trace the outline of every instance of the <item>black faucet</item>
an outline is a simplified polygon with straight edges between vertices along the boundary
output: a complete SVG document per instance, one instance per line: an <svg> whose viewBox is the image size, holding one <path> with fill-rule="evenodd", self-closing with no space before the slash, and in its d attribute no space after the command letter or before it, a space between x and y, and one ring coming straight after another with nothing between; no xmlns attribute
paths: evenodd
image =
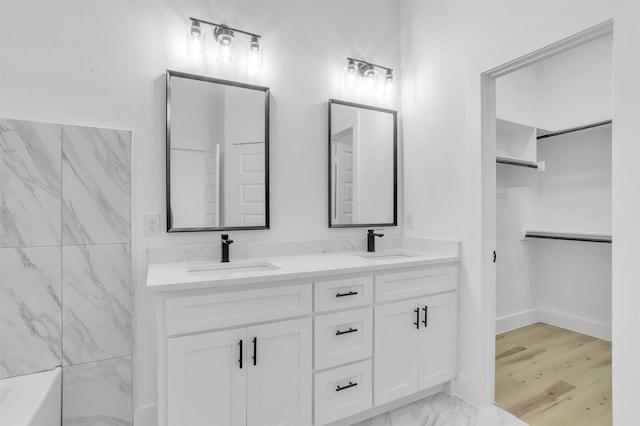
<svg viewBox="0 0 640 426"><path fill-rule="evenodd" d="M221 262L229 262L229 245L233 243L233 240L230 240L228 234L222 234L221 237L221 256L222 254Z"/></svg>
<svg viewBox="0 0 640 426"><path fill-rule="evenodd" d="M383 234L376 234L373 229L369 229L371 230L368 230L367 239L367 252L375 252L375 237L382 237L385 235Z"/></svg>

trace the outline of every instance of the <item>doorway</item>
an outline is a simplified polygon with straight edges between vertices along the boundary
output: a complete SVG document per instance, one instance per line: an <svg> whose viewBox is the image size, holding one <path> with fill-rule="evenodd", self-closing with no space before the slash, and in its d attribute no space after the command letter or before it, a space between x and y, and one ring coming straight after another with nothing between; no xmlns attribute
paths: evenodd
<svg viewBox="0 0 640 426"><path fill-rule="evenodd" d="M563 173L557 174L557 166L563 162L555 159L553 173L548 174L552 177L546 182L536 182L536 179L531 177L531 170L544 169L544 164L536 158L539 152L543 152L545 156L551 155L556 148L568 145L565 143L552 145L552 148L539 148L537 139L545 134L551 134L550 138L560 134L564 131L586 127L588 132L595 132L589 129L591 124L599 124L609 135L609 146L611 146L611 129L613 125L607 120L593 120L586 118L584 122L576 123L566 126L552 125L541 125L545 120L535 117L540 122L526 123L520 127L523 123L514 122L504 123L509 120L496 120L496 113L501 97L499 90L501 78L508 79L514 76L516 72L524 73L526 68L538 66L543 63L555 60L563 54L571 54L575 51L586 48L589 43L599 43L612 35L613 27L611 22L606 22L548 47L494 69L483 74L482 87L482 150L483 168L487 167L482 173L482 197L484 201L482 214L484 223L483 228L483 236L481 246L487 248L498 248L498 263L504 260L515 251L500 247L500 241L496 241L496 233L499 227L496 223L496 218L498 213L495 202L497 193L496 189L500 179L507 180L514 188L525 188L533 182L534 187L528 189L530 193L537 195L538 199L525 194L511 195L510 208L514 205L514 199L520 197L519 214L520 224L509 223L510 231L521 234L515 244L520 246L520 250L515 250L516 254L521 257L520 272L525 279L531 279L531 275L535 275L534 282L547 282L539 276L545 275L531 270L533 265L539 265L553 261L554 257L550 253L567 252L567 244L586 244L589 237L593 240L589 243L603 245L610 243L611 225L611 204L607 205L609 218L608 229L604 226L599 229L589 232L586 227L578 233L574 221L559 227L548 226L553 222L548 216L544 221L544 215L549 212L544 207L549 200L544 198L544 189L549 187L550 180L561 178ZM567 318L575 320L579 315L569 313L563 319L565 323L554 324L555 319L549 316L552 310L545 307L540 309L534 304L523 310L520 315L499 315L500 301L495 299L500 297L500 286L494 288L494 292L488 291L488 297L492 297L493 301L487 300L490 311L488 317L488 321L495 321L497 313L500 320L499 324L492 324L489 328L496 331L511 330L533 325L539 322L549 325L537 330L531 330L530 335L550 336L555 333L562 339L569 341L573 338L578 339L582 337L565 337L561 329L570 329L574 331L581 331L580 335L596 339L607 336L599 335L602 330L585 330L565 322ZM567 382L556 387L552 386L563 380L556 380L540 392L527 398L527 401L513 404L516 408L520 407L520 415L526 410L521 407L536 405L543 410L553 406L557 401L549 401L549 406L543 407L546 402L541 399L545 391L549 394L564 393L572 392L568 389L579 387ZM500 152L504 147L499 147L499 140L503 132L508 133L534 142L531 144L523 143L512 152ZM519 358L525 358L531 354L524 355L527 350L523 345L514 344L512 348L491 348L496 357L503 361L518 352L523 352ZM525 290L525 299L531 302L547 290L532 286L529 281L529 287L520 286L519 290ZM495 286L499 272L495 265L493 268L482 267L483 274L482 278L485 283L490 282ZM610 284L611 280L611 254L608 256L609 271L604 273L607 277L609 284L609 297L599 300L603 304L607 304L610 312L611 308ZM500 385L493 387L495 380L495 360L491 359L492 365L490 371L492 377L488 379L496 393L496 398L500 403L498 395ZM508 174L506 178L500 175L500 171L496 172L496 160L500 163L497 167L514 169L519 168L518 172ZM530 218L537 215L543 218L538 217L538 222L547 226L522 226L522 222L537 223ZM562 241L565 246L561 249L548 245L552 242ZM599 406L611 406L610 395L605 403L595 402ZM609 312L608 323L608 338L611 334L611 315ZM550 352L548 348L538 347L533 351ZM602 237L606 238L608 232L610 241L595 241ZM526 376L531 380L542 381L541 377ZM609 171L609 201L611 197L611 180ZM543 235L545 230L552 233L566 235ZM566 212L568 217L576 214L576 210ZM493 163L493 172L488 171L489 162ZM520 164L513 164L514 158L522 160ZM494 198L493 206L488 206L488 200ZM572 234L579 234L580 241L576 240ZM554 325L561 325L560 330L553 329ZM493 216L493 225L486 223ZM611 163L611 152L609 148L609 168ZM533 240L534 237L541 237L545 240ZM576 301L580 294L574 294L573 297ZM550 343L557 349L558 343ZM610 393L610 369L608 375ZM551 118L547 117L546 122L552 122ZM609 254L613 244L609 244ZM591 321L596 324L604 321ZM546 246L541 249L534 246ZM584 411L589 411L590 407L586 407ZM538 424L528 419L533 425ZM582 256L573 254L579 259ZM517 285L508 289L514 290ZM557 263L551 270L558 267ZM533 232L527 235L528 230ZM588 214L593 212L585 210ZM542 375L547 374L541 370ZM537 230L539 235L534 235ZM609 120L611 117L609 109ZM561 299L562 294L557 297ZM564 239L559 237L568 237Z"/></svg>

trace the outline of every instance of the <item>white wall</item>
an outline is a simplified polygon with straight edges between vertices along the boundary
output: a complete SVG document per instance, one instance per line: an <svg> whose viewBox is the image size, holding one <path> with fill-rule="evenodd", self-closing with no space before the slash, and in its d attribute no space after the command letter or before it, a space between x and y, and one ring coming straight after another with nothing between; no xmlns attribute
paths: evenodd
<svg viewBox="0 0 640 426"><path fill-rule="evenodd" d="M270 2L78 1L65 2L49 1L2 1L0 5L0 116L34 120L133 130L133 257L135 292L135 386L136 408L155 402L155 337L153 296L145 291L148 245L213 242L219 239L218 233L166 235L150 239L143 236L142 215L146 213L164 213L164 101L165 69L171 69L237 80L246 80L239 73L223 71L186 56L187 19L192 16L227 24L262 34L264 41L264 71L257 83L271 87L271 229L267 231L237 232L231 236L237 241L314 239L364 236L362 229L327 229L327 100L331 97L352 101L356 100L343 93L342 78L347 56L359 57L397 69L400 62L399 7L393 2L326 2ZM383 106L394 109L400 102L391 98ZM400 235L400 229L386 229L385 234Z"/></svg>
<svg viewBox="0 0 640 426"><path fill-rule="evenodd" d="M640 289L635 284L640 278L638 235L640 235L640 197L634 186L640 179L640 172L634 162L640 154L638 112L640 108L640 24L640 10L635 2L581 2L565 1L541 2L515 1L410 2L403 4L402 19L403 118L405 175L405 212L415 214L415 228L406 230L409 235L427 235L444 238L460 238L463 242L463 261L460 286L460 334L459 369L455 388L464 398L477 403L489 403L494 389L487 385L491 379L489 336L484 335L491 327L486 307L493 305L487 298L486 270L490 267L490 251L482 242L490 237L482 234L481 174L481 73L520 57L601 22L614 18L614 89L613 190L612 227L615 243L613 247L613 326L614 424L639 424L640 416L633 392L640 380L640 346L638 342L640 315L635 305L640 297Z"/></svg>

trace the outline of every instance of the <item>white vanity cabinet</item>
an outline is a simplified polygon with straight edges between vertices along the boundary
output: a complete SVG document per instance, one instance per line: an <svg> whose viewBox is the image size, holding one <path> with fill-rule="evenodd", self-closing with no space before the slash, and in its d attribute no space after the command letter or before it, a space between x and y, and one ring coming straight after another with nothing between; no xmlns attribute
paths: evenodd
<svg viewBox="0 0 640 426"><path fill-rule="evenodd" d="M159 424L166 426L198 426L202 425L263 426L310 425L312 408L312 310L311 283L290 285L271 285L234 291L206 291L168 292L159 299L159 399L160 403Z"/></svg>
<svg viewBox="0 0 640 426"><path fill-rule="evenodd" d="M340 271L312 272L287 279L272 275L235 282L231 278L216 286L181 289L175 286L157 297L158 318L158 426L343 426L406 404L438 391L455 376L457 317L457 260L366 264L353 270L344 267ZM355 259L358 265L369 261Z"/></svg>
<svg viewBox="0 0 640 426"><path fill-rule="evenodd" d="M375 379L374 398L375 405L383 404L450 380L455 376L455 342L457 325L456 292L442 294L386 304L375 307L375 342L374 375Z"/></svg>

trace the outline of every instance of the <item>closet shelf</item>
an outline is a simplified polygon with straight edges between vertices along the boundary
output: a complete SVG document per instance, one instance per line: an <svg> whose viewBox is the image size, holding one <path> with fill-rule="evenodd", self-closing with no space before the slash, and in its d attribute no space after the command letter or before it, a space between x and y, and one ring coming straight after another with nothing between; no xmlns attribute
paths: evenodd
<svg viewBox="0 0 640 426"><path fill-rule="evenodd" d="M542 171L541 163L509 157L501 156L496 156L496 163L501 164L524 167L535 169L540 168Z"/></svg>
<svg viewBox="0 0 640 426"><path fill-rule="evenodd" d="M545 239L566 240L573 241L595 242L600 243L612 243L612 236L608 234L579 233L575 232L561 232L539 231L527 230L522 233L522 239L532 238Z"/></svg>
<svg viewBox="0 0 640 426"><path fill-rule="evenodd" d="M612 124L612 120L607 120L599 122L576 127L552 132L545 132L537 135L536 139L539 140L549 138L566 134L576 132L593 128L607 125Z"/></svg>

